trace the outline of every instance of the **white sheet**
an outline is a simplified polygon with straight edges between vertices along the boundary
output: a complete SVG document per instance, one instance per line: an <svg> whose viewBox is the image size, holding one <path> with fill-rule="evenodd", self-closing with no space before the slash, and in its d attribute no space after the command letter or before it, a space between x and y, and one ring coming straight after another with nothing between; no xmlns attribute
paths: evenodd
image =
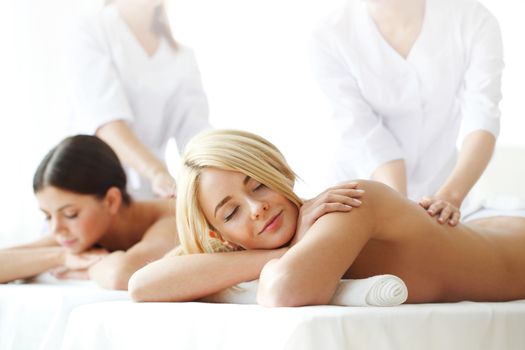
<svg viewBox="0 0 525 350"><path fill-rule="evenodd" d="M320 306L293 308L266 308L256 305L189 303L134 303L127 301L106 302L78 307L71 313L67 327L62 350L104 349L186 349L191 350L228 349L302 350L327 349L398 349L407 350L414 349L481 350L488 349L523 350L525 346L525 301L493 303L468 303L404 305L389 308L379 307L354 307Z"/></svg>
<svg viewBox="0 0 525 350"><path fill-rule="evenodd" d="M0 284L0 350L55 350L60 348L67 319L70 313L76 306L100 301L115 300L129 300L128 292L103 290L90 281L58 281L49 275L43 275L31 283L19 284Z"/></svg>

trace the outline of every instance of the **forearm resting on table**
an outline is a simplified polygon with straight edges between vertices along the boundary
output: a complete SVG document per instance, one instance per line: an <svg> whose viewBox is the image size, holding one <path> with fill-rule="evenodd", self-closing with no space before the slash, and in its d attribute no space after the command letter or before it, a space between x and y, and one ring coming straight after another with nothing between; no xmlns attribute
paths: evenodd
<svg viewBox="0 0 525 350"><path fill-rule="evenodd" d="M374 172L372 177L374 181L378 181L387 185L403 195L406 196L407 192L407 180L405 163L403 159L398 159L383 164L378 167Z"/></svg>
<svg viewBox="0 0 525 350"><path fill-rule="evenodd" d="M130 279L128 287L133 301L191 301L207 296L242 282L253 280L258 278L262 269L267 262L283 255L287 248L283 248L275 250L257 250L220 253L209 253L178 256L169 256L148 265L135 273Z"/></svg>
<svg viewBox="0 0 525 350"><path fill-rule="evenodd" d="M89 269L89 278L103 288L114 290L126 290L129 279L133 273L141 267L145 265L145 263L131 260L127 258L125 251L115 251L104 258Z"/></svg>
<svg viewBox="0 0 525 350"><path fill-rule="evenodd" d="M464 141L458 157L458 160L451 174L436 195L450 200L459 207L464 199L480 177L486 168L492 156L495 146L496 139L494 135L484 130L479 130L471 133L466 137Z"/></svg>
<svg viewBox="0 0 525 350"><path fill-rule="evenodd" d="M0 251L0 283L4 283L19 279L27 278L35 276L48 270L62 265L64 260L64 251L62 247L40 247L36 248L20 248L8 249Z"/></svg>
<svg viewBox="0 0 525 350"><path fill-rule="evenodd" d="M160 172L168 172L164 164L141 142L129 127L124 120L117 120L108 123L102 126L97 130L96 135L110 145L115 151L122 162L130 166L143 176L151 180Z"/></svg>

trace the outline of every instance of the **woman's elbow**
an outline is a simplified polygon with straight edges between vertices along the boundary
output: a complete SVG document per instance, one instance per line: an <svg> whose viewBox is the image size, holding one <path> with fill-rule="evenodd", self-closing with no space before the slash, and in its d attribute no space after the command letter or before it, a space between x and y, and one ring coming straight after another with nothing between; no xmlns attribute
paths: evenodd
<svg viewBox="0 0 525 350"><path fill-rule="evenodd" d="M96 277L94 278L97 284L102 287L106 289L115 290L127 290L128 286L128 281L130 277L130 274L125 267L119 268L120 267L115 267L104 272L104 276Z"/></svg>
<svg viewBox="0 0 525 350"><path fill-rule="evenodd" d="M266 281L260 285L259 290L257 294L257 304L268 307L292 307L305 305L295 298L295 293L292 291L287 289L285 284L280 281L275 280L271 281Z"/></svg>
<svg viewBox="0 0 525 350"><path fill-rule="evenodd" d="M141 277L140 270L136 271L129 279L128 284L128 291L131 298L134 302L140 302L147 301L147 295L148 287Z"/></svg>
<svg viewBox="0 0 525 350"><path fill-rule="evenodd" d="M276 259L266 264L261 273L259 281L259 286L257 296L257 303L263 306L270 307L296 307L301 306L327 304L330 298L319 298L315 290L311 288L303 288L301 282L296 278L296 274L286 267L280 265Z"/></svg>

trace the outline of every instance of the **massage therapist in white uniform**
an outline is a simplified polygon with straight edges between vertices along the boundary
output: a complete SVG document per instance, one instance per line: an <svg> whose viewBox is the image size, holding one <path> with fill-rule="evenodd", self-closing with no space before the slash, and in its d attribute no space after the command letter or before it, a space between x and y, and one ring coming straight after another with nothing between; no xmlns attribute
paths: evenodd
<svg viewBox="0 0 525 350"><path fill-rule="evenodd" d="M313 68L321 88L328 97L333 107L336 127L340 134L334 160L337 182L353 178L370 178L383 182L421 204L432 215L442 223L456 225L460 217L460 208L470 190L484 171L492 155L499 130L500 111L498 105L501 98L501 78L503 66L501 34L498 23L492 14L478 2L473 0L348 0L344 6L325 20L314 33L312 46Z"/></svg>
<svg viewBox="0 0 525 350"><path fill-rule="evenodd" d="M73 111L71 132L97 135L113 148L127 168L130 181L130 191L135 198L146 199L156 196L167 197L174 195L176 186L174 178L169 173L164 160L164 154L168 140L174 137L180 152L191 137L200 131L209 128L207 99L202 85L199 71L192 50L175 41L171 32L163 0L110 0L97 16L85 18L72 30L67 51L67 79L70 83L71 100Z"/></svg>

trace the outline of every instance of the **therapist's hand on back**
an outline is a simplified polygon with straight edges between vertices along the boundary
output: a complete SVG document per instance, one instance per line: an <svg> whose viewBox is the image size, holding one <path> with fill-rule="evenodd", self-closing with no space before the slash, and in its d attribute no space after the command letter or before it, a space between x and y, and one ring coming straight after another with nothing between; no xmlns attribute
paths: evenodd
<svg viewBox="0 0 525 350"><path fill-rule="evenodd" d="M449 225L454 226L459 223L460 216L460 212L459 208L461 205L461 203L455 203L454 201L442 196L437 195L435 196L426 196L422 198L418 203L426 210L428 214L436 218L439 223L442 224L448 223Z"/></svg>

